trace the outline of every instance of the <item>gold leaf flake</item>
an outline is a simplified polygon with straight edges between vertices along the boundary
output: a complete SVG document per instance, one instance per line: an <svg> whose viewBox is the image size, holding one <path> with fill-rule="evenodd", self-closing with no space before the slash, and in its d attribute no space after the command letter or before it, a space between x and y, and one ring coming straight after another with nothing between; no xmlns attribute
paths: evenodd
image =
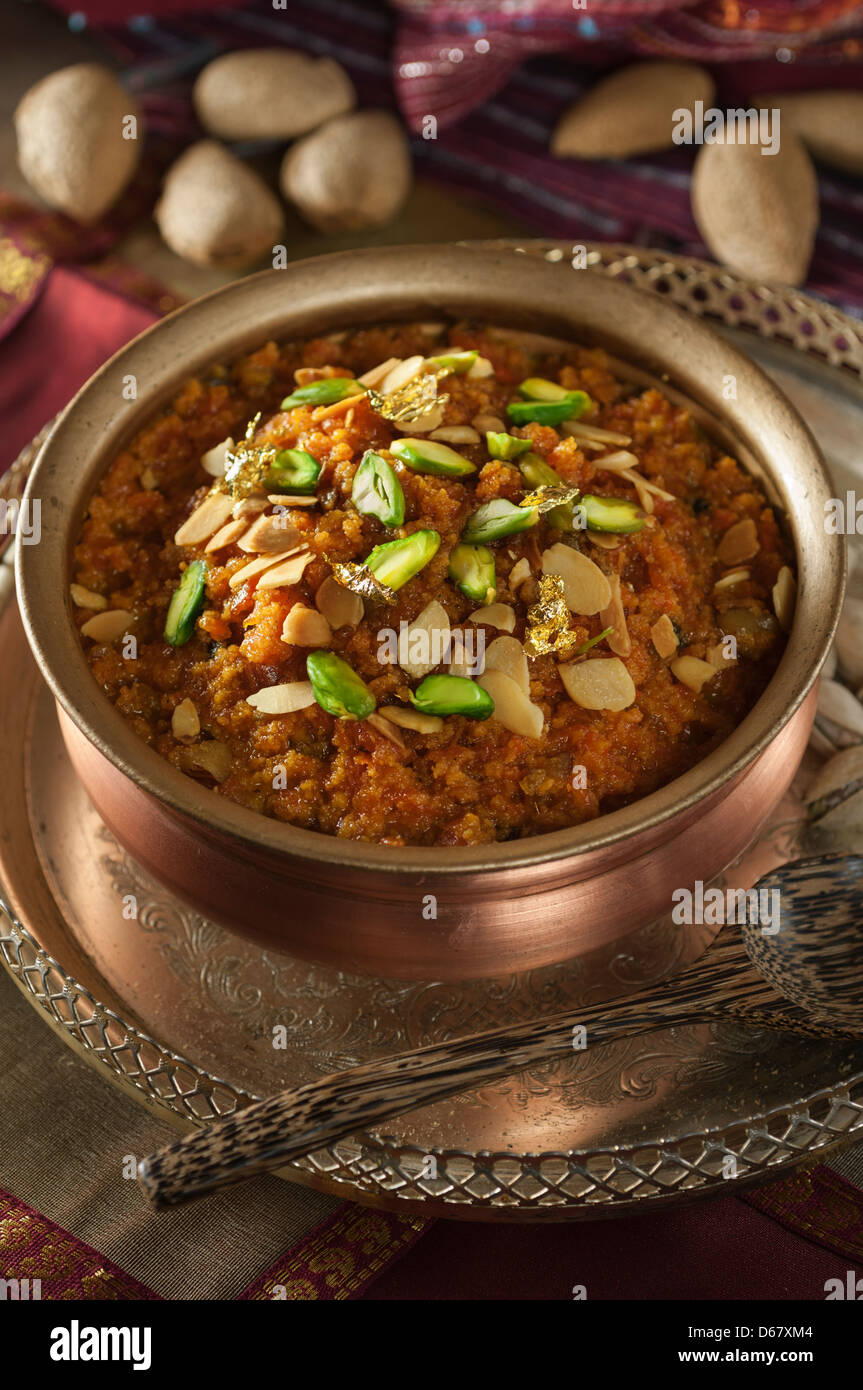
<svg viewBox="0 0 863 1390"><path fill-rule="evenodd" d="M541 514L552 510L570 501L577 499L580 494L580 488L564 485L546 485L538 488L521 499L518 505L524 508L534 508Z"/></svg>
<svg viewBox="0 0 863 1390"><path fill-rule="evenodd" d="M524 645L528 655L535 656L555 652L563 656L572 655L580 644L578 636L570 630L570 611L566 603L564 580L560 575L543 575L539 580L540 596L538 602L529 608L527 616L527 631Z"/></svg>
<svg viewBox="0 0 863 1390"><path fill-rule="evenodd" d="M248 423L243 441L225 452L226 469L224 474L214 486L214 490L225 492L235 499L245 498L255 491L264 490L263 485L275 462L279 450L273 445L255 445L251 442L262 417L259 411Z"/></svg>
<svg viewBox="0 0 863 1390"><path fill-rule="evenodd" d="M331 567L333 577L338 584L363 598L395 605L397 599L395 591L380 582L366 564L349 561L334 561L324 554L324 558Z"/></svg>
<svg viewBox="0 0 863 1390"><path fill-rule="evenodd" d="M448 394L438 395L438 382L450 372L440 369L436 371L420 373L393 392L386 395L367 387L367 394L373 409L391 423L408 424L428 413L435 404L443 406L449 401Z"/></svg>

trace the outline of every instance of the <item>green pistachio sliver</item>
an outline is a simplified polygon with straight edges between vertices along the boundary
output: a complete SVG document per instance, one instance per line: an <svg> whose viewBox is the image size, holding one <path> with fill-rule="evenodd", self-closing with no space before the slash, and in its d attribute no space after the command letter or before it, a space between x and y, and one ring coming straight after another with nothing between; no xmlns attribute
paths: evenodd
<svg viewBox="0 0 863 1390"><path fill-rule="evenodd" d="M306 663L307 674L317 703L327 712L339 718L355 718L359 720L367 718L376 709L376 700L370 689L345 660L334 653L324 650L317 650L309 654Z"/></svg>
<svg viewBox="0 0 863 1390"><path fill-rule="evenodd" d="M517 425L522 425L532 422L548 425L555 425L567 419L577 419L589 409L592 402L588 394L582 391L573 391L564 394L563 398L545 401L533 399L516 400L509 403L506 408L508 417Z"/></svg>
<svg viewBox="0 0 863 1390"><path fill-rule="evenodd" d="M508 460L516 458L531 449L531 441L522 439L504 432L486 432L486 441L489 454L492 458L500 460Z"/></svg>
<svg viewBox="0 0 863 1390"><path fill-rule="evenodd" d="M433 557L441 544L441 537L435 530L423 529L397 540L376 546L365 561L366 566L375 576L380 583L392 590L398 590L421 570Z"/></svg>
<svg viewBox="0 0 863 1390"><path fill-rule="evenodd" d="M521 396L528 399L548 402L564 400L571 393L565 388L549 379L537 378L528 378L519 384L518 391Z"/></svg>
<svg viewBox="0 0 863 1390"><path fill-rule="evenodd" d="M475 601L488 604L494 601L496 591L495 558L493 552L483 545L475 545L460 543L450 553L448 576L466 596Z"/></svg>
<svg viewBox="0 0 863 1390"><path fill-rule="evenodd" d="M607 628L595 636L578 645L571 654L573 656L583 655L593 647L613 633L614 629L613 626Z"/></svg>
<svg viewBox="0 0 863 1390"><path fill-rule="evenodd" d="M390 452L403 463L414 471L447 476L464 476L476 472L476 466L452 448L441 442L419 438L406 437L394 441L390 447Z"/></svg>
<svg viewBox="0 0 863 1390"><path fill-rule="evenodd" d="M397 475L387 459L369 449L364 455L355 475L352 491L352 501L360 514L375 517L388 527L402 526L405 515L405 496Z"/></svg>
<svg viewBox="0 0 863 1390"><path fill-rule="evenodd" d="M528 529L537 523L539 514L535 509L517 507L506 499L498 498L482 505L469 519L461 537L462 543L473 544L480 544L499 539Z"/></svg>
<svg viewBox="0 0 863 1390"><path fill-rule="evenodd" d="M450 373L459 374L466 374L475 363L479 355L477 349L464 350L433 356L426 359L425 366L434 369L447 369Z"/></svg>
<svg viewBox="0 0 863 1390"><path fill-rule="evenodd" d="M167 613L164 631L164 639L173 646L183 646L192 635L197 617L203 604L205 589L207 566L203 560L195 560L189 564L183 574L178 587L172 596Z"/></svg>
<svg viewBox="0 0 863 1390"><path fill-rule="evenodd" d="M520 459L518 465L521 474L533 490L542 487L562 485L563 481L559 474L536 453L530 452Z"/></svg>
<svg viewBox="0 0 863 1390"><path fill-rule="evenodd" d="M593 531L626 534L638 533L646 525L646 514L632 502L624 499L599 497L585 493L580 499L579 505L587 528Z"/></svg>
<svg viewBox="0 0 863 1390"><path fill-rule="evenodd" d="M321 464L308 452L298 449L282 449L276 453L271 469L266 479L267 489L298 495L309 495L315 491L321 470Z"/></svg>
<svg viewBox="0 0 863 1390"><path fill-rule="evenodd" d="M538 455L531 452L519 460L519 468L525 480L533 490L545 488L564 486L563 481L554 469ZM550 526L564 531L573 529L574 510L572 502L567 502L547 511L546 520Z"/></svg>
<svg viewBox="0 0 863 1390"><path fill-rule="evenodd" d="M341 377L321 378L298 389L282 400L280 410L289 410L302 406L312 406L333 404L352 395L358 395L365 392L365 387L356 380Z"/></svg>
<svg viewBox="0 0 863 1390"><path fill-rule="evenodd" d="M411 703L421 712L442 717L458 714L471 718L482 720L489 718L494 711L494 701L486 691L470 678L441 674L426 677L411 696Z"/></svg>

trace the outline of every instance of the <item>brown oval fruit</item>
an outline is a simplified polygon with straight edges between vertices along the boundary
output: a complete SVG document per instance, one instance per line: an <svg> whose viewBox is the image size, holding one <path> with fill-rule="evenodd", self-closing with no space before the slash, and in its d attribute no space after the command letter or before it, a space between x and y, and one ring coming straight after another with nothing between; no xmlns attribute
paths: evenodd
<svg viewBox="0 0 863 1390"><path fill-rule="evenodd" d="M272 249L282 236L284 222L280 202L259 176L215 141L200 141L186 150L168 171L155 215L162 236L171 249L185 259L201 266L240 266L253 262Z"/></svg>
<svg viewBox="0 0 863 1390"><path fill-rule="evenodd" d="M693 214L704 241L718 260L740 274L755 279L797 285L805 279L812 253L820 213L815 169L800 140L789 130L783 130L779 149L774 155L762 154L760 145L753 143L704 145L694 165L691 191Z"/></svg>
<svg viewBox="0 0 863 1390"><path fill-rule="evenodd" d="M107 68L95 63L81 63L53 72L28 89L14 113L20 170L28 183L51 206L84 224L95 222L111 207L131 179L139 160L142 133L138 105Z"/></svg>
<svg viewBox="0 0 863 1390"><path fill-rule="evenodd" d="M285 154L280 177L281 190L308 222L324 232L360 230L382 225L395 217L408 195L413 179L408 141L398 120L387 111L365 110L338 117L297 143Z"/></svg>
<svg viewBox="0 0 863 1390"><path fill-rule="evenodd" d="M356 95L349 76L338 63L329 58L312 58L303 53L279 49L252 49L225 54L207 65L198 77L193 90L193 101L200 122L209 133L227 140L259 138L292 139L353 108L356 103Z"/></svg>
<svg viewBox="0 0 863 1390"><path fill-rule="evenodd" d="M858 174L863 173L863 92L847 90L819 90L794 93L780 93L753 98L751 104L761 108L780 110L780 130L793 129L816 159L844 171Z"/></svg>
<svg viewBox="0 0 863 1390"><path fill-rule="evenodd" d="M619 158L670 148L673 144L674 112L684 108L692 110L695 101L700 100L709 108L716 88L710 73L696 64L658 61L633 64L618 70L602 80L564 113L553 135L551 149L555 156L590 159Z"/></svg>

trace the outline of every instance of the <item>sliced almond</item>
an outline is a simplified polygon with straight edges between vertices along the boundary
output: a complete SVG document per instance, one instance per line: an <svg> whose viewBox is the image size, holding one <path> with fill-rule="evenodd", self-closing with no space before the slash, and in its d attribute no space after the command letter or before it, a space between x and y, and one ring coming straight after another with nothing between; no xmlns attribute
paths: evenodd
<svg viewBox="0 0 863 1390"><path fill-rule="evenodd" d="M630 436L622 433L601 428L598 426L573 420L564 421L562 427L564 433L579 440L584 440L597 443L608 444L628 445L632 442Z"/></svg>
<svg viewBox="0 0 863 1390"><path fill-rule="evenodd" d="M314 557L310 551L303 551L281 562L271 569L265 571L258 583L257 587L260 592L280 587L290 587L299 583L305 569Z"/></svg>
<svg viewBox="0 0 863 1390"><path fill-rule="evenodd" d="M772 591L774 611L783 631L789 632L792 626L796 601L797 584L793 573L788 566L782 566Z"/></svg>
<svg viewBox="0 0 863 1390"><path fill-rule="evenodd" d="M558 670L567 693L574 703L585 709L619 711L631 706L636 700L636 688L624 663L617 657L599 658L559 666Z"/></svg>
<svg viewBox="0 0 863 1390"><path fill-rule="evenodd" d="M508 579L509 585L515 593L521 585L531 578L532 573L530 564L526 557L521 557L515 564L510 572Z"/></svg>
<svg viewBox="0 0 863 1390"><path fill-rule="evenodd" d="M76 607L98 612L107 609L107 600L104 596L73 582L70 586L70 593L72 600Z"/></svg>
<svg viewBox="0 0 863 1390"><path fill-rule="evenodd" d="M233 499L226 493L210 492L179 528L175 534L174 540L177 545L194 545L207 540L226 522L231 515L234 504Z"/></svg>
<svg viewBox="0 0 863 1390"><path fill-rule="evenodd" d="M288 512L277 514L261 515L251 525L238 543L240 549L248 553L257 554L279 554L296 545L301 537Z"/></svg>
<svg viewBox="0 0 863 1390"><path fill-rule="evenodd" d="M585 533L592 544L603 550L616 550L621 545L621 536L617 535L592 531L587 529Z"/></svg>
<svg viewBox="0 0 863 1390"><path fill-rule="evenodd" d="M611 590L611 602L600 612L600 622L603 630L611 626L613 630L607 639L608 645L617 656L624 657L631 655L632 644L627 626L625 612L622 601L620 579L618 575L611 575L609 579Z"/></svg>
<svg viewBox="0 0 863 1390"><path fill-rule="evenodd" d="M542 568L545 575L558 575L563 579L566 603L571 612L583 615L597 613L609 605L611 598L611 589L608 579L599 567L585 555L559 541L542 553Z"/></svg>
<svg viewBox="0 0 863 1390"><path fill-rule="evenodd" d="M486 378L494 374L494 369L491 361L487 358L482 356L478 356L466 374L468 378L475 379L479 379Z"/></svg>
<svg viewBox="0 0 863 1390"><path fill-rule="evenodd" d="M473 654L463 645L452 657L447 668L449 674L475 680L485 669L485 649L479 649Z"/></svg>
<svg viewBox="0 0 863 1390"><path fill-rule="evenodd" d="M397 725L420 733L429 734L440 732L444 726L444 721L441 717L429 715L412 709L399 706L385 706L378 711L383 718Z"/></svg>
<svg viewBox="0 0 863 1390"><path fill-rule="evenodd" d="M708 662L689 655L683 655L670 662L670 668L677 679L695 693L700 693L702 687L716 675L717 668Z"/></svg>
<svg viewBox="0 0 863 1390"><path fill-rule="evenodd" d="M397 727L390 720L375 712L365 718L367 722L386 738L403 750L407 751L407 746Z"/></svg>
<svg viewBox="0 0 863 1390"><path fill-rule="evenodd" d="M483 434L487 432L507 432L507 426L506 422L496 415L482 413L473 418L471 423L476 430Z"/></svg>
<svg viewBox="0 0 863 1390"><path fill-rule="evenodd" d="M410 421L409 427L412 435L429 433L440 427L443 423L445 414L443 405L435 404L428 412Z"/></svg>
<svg viewBox="0 0 863 1390"><path fill-rule="evenodd" d="M722 669L727 666L736 664L736 658L728 655L726 651L724 642L720 642L707 649L706 654L706 661L717 669Z"/></svg>
<svg viewBox="0 0 863 1390"><path fill-rule="evenodd" d="M312 685L308 680L279 684L263 688L247 698L246 703L253 707L263 714L278 715L290 713L312 706L316 703Z"/></svg>
<svg viewBox="0 0 863 1390"><path fill-rule="evenodd" d="M323 614L301 603L296 603L290 610L284 622L280 640L291 645L306 647L324 647L329 645L332 635L332 629Z"/></svg>
<svg viewBox="0 0 863 1390"><path fill-rule="evenodd" d="M639 502L643 509L649 516L654 512L655 508L653 497L641 475L634 470L628 469L620 472L619 476L632 484L635 488Z"/></svg>
<svg viewBox="0 0 863 1390"><path fill-rule="evenodd" d="M313 507L317 505L318 499L316 495L270 494L267 498L267 502L276 506L289 508L298 507Z"/></svg>
<svg viewBox="0 0 863 1390"><path fill-rule="evenodd" d="M231 544L244 534L247 528L247 522L242 518L229 520L210 540L205 547L205 553L212 553Z"/></svg>
<svg viewBox="0 0 863 1390"><path fill-rule="evenodd" d="M113 641L126 632L134 621L133 615L127 610L106 610L98 613L83 624L80 630L82 635L94 641L106 643Z"/></svg>
<svg viewBox="0 0 863 1390"><path fill-rule="evenodd" d="M211 476L217 478L223 477L227 468L227 453L235 448L235 441L229 437L206 452L201 458L202 467Z"/></svg>
<svg viewBox="0 0 863 1390"><path fill-rule="evenodd" d="M446 658L449 645L451 628L447 613L437 600L432 600L408 626L400 630L398 641L398 664L407 674L416 679L423 678Z"/></svg>
<svg viewBox="0 0 863 1390"><path fill-rule="evenodd" d="M430 437L432 439L455 444L466 444L479 443L481 437L475 429L467 425L452 425L438 428L431 432Z"/></svg>
<svg viewBox="0 0 863 1390"><path fill-rule="evenodd" d="M751 559L757 554L760 548L755 521L749 517L732 525L722 536L717 549L717 556L722 565L735 566Z"/></svg>
<svg viewBox="0 0 863 1390"><path fill-rule="evenodd" d="M229 580L229 589L236 589L256 576L277 565L282 561L305 552L305 547L294 547L279 555L267 555L261 556L245 565L233 573Z"/></svg>
<svg viewBox="0 0 863 1390"><path fill-rule="evenodd" d="M388 395L398 390L419 375L425 363L425 358L420 355L415 355L397 362L390 370L384 378L379 388L381 394Z"/></svg>
<svg viewBox="0 0 863 1390"><path fill-rule="evenodd" d="M677 500L674 494L669 492L650 480L646 478L635 470L621 472L621 476L641 487L649 495L662 498L667 501L673 501Z"/></svg>
<svg viewBox="0 0 863 1390"><path fill-rule="evenodd" d="M192 739L197 738L200 732L200 722L196 706L191 699L185 698L173 709L171 724L173 736L179 740Z"/></svg>
<svg viewBox="0 0 863 1390"><path fill-rule="evenodd" d="M529 670L526 654L520 641L510 636L502 636L493 640L485 650L485 671L500 671L514 681L526 696L530 694Z"/></svg>
<svg viewBox="0 0 863 1390"><path fill-rule="evenodd" d="M144 468L138 479L143 490L150 491L158 489L158 479L153 469L148 466Z"/></svg>
<svg viewBox="0 0 863 1390"><path fill-rule="evenodd" d="M186 770L203 770L219 783L225 781L232 769L232 755L227 745L216 740L207 740L183 748L179 756L180 765Z"/></svg>
<svg viewBox="0 0 863 1390"><path fill-rule="evenodd" d="M624 450L613 452L592 461L592 465L597 468L620 473L635 468L639 467L639 459L634 453Z"/></svg>
<svg viewBox="0 0 863 1390"><path fill-rule="evenodd" d="M356 626L361 622L364 614L364 603L362 597L341 585L330 574L320 585L315 596L315 604L334 630L347 626Z"/></svg>
<svg viewBox="0 0 863 1390"><path fill-rule="evenodd" d="M542 709L531 701L514 679L499 669L487 669L477 682L491 697L494 702L494 712L492 717L510 731L527 738L540 739L543 733L544 717Z"/></svg>
<svg viewBox="0 0 863 1390"><path fill-rule="evenodd" d="M239 500L234 503L232 510L232 516L237 519L249 519L265 511L269 503L269 498L261 494L253 494Z"/></svg>
<svg viewBox="0 0 863 1390"><path fill-rule="evenodd" d="M392 357L365 372L357 378L360 383L374 389L379 389L389 373L400 363L401 359Z"/></svg>
<svg viewBox="0 0 863 1390"><path fill-rule="evenodd" d="M484 624L495 627L505 632L511 633L514 629L515 623L515 612L510 605L502 603L494 603L473 611L469 616L469 620L476 624Z"/></svg>
<svg viewBox="0 0 863 1390"><path fill-rule="evenodd" d="M659 656L664 660L671 658L677 652L679 643L672 621L667 614L663 614L652 626L650 631L653 644Z"/></svg>
<svg viewBox="0 0 863 1390"><path fill-rule="evenodd" d="M722 576L713 586L714 592L723 590L734 586L749 579L750 577L750 570L746 569L737 569Z"/></svg>

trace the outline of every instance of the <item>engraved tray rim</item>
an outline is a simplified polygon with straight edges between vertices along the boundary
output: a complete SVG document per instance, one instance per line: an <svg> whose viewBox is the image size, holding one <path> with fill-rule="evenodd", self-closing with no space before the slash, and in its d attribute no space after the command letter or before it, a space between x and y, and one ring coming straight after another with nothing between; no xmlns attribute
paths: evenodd
<svg viewBox="0 0 863 1390"><path fill-rule="evenodd" d="M636 1144L532 1153L415 1146L365 1134L337 1144L281 1169L279 1176L364 1204L415 1215L444 1215L451 1219L518 1221L592 1219L682 1203L714 1191L754 1184L802 1162L856 1141L863 1132L863 1074L862 1070L833 1085L821 1086L783 1105L759 1110L712 1128L679 1128L679 1132ZM215 1076L132 1025L101 1002L40 946L37 936L11 913L0 892L0 959L22 993L72 1049L127 1094L181 1128L187 1129L254 1099L252 1093ZM710 262L622 245L585 243L588 270L663 293L693 313L782 345L841 372L846 384L863 382L863 326L839 309L795 289L758 284ZM544 239L499 239L473 244L560 261L571 254L573 243ZM49 425L45 427L0 480L0 498L18 497ZM434 1192L412 1167L433 1153L443 1176ZM9 552L0 561L0 604L12 590ZM739 1159L738 1176L722 1177L722 1158ZM575 1175L586 1185L579 1195L561 1185ZM557 1165L566 1167L563 1176L547 1172ZM698 1144L694 1159L684 1150Z"/></svg>

